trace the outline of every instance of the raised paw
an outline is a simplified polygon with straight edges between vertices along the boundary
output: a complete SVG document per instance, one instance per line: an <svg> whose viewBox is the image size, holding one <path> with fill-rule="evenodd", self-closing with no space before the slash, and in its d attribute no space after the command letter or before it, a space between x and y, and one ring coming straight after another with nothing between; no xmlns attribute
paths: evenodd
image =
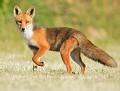
<svg viewBox="0 0 120 91"><path fill-rule="evenodd" d="M44 66L44 62L40 62L40 65L38 66Z"/></svg>

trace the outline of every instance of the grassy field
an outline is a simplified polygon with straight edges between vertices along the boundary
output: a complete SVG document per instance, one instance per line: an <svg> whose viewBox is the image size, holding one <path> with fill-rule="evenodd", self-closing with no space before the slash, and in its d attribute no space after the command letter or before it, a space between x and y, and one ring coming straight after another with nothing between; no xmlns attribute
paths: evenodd
<svg viewBox="0 0 120 91"><path fill-rule="evenodd" d="M14 53L7 53L1 52L0 55L0 90L3 91L48 91L93 91L119 91L120 89L120 54L119 56L120 50L115 52L115 51L110 50L109 53L110 54L114 57L118 64L118 67L116 68L112 68L105 66L102 65L87 58L83 56L82 57L86 65L87 65L85 74L83 76L81 73L79 66L72 62L73 70L72 74L68 75L66 71L65 65L63 63L60 58L59 53L48 52L41 60L44 60L45 64L45 66L44 67L40 67L35 71L32 70L32 68L33 64L30 57L33 55L26 52L22 53L24 54ZM50 58L51 55L55 55L51 57Z"/></svg>

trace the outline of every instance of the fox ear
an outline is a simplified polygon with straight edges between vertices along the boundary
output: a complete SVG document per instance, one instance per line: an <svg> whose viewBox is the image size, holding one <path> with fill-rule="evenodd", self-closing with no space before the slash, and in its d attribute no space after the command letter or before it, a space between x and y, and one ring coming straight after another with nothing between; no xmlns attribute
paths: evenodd
<svg viewBox="0 0 120 91"><path fill-rule="evenodd" d="M32 6L32 7L27 10L26 14L32 17L33 18L35 14L35 7Z"/></svg>
<svg viewBox="0 0 120 91"><path fill-rule="evenodd" d="M16 5L14 7L13 13L14 11L14 16L16 16L22 14L22 12L20 8Z"/></svg>

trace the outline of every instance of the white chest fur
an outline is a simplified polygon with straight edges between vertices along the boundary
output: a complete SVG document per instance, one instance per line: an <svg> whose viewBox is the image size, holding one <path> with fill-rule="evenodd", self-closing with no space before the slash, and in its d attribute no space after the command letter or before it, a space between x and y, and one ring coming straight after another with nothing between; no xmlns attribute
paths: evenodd
<svg viewBox="0 0 120 91"><path fill-rule="evenodd" d="M34 33L33 30L33 25L31 24L29 25L26 27L25 26L25 31L24 29L23 33L19 27L20 32L26 41L28 45L30 45L37 46L38 48L38 43L37 45L36 41L33 40L32 37Z"/></svg>
<svg viewBox="0 0 120 91"><path fill-rule="evenodd" d="M25 29L22 33L21 29L20 31L22 35L25 39L26 40L32 39L31 38L33 35L33 25L31 24L26 27L25 28Z"/></svg>

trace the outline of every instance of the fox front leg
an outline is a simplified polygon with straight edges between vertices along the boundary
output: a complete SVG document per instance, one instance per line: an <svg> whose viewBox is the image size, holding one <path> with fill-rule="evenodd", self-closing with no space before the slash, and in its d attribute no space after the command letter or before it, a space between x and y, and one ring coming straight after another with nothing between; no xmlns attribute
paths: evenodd
<svg viewBox="0 0 120 91"><path fill-rule="evenodd" d="M37 66L33 61L33 71L37 70Z"/></svg>
<svg viewBox="0 0 120 91"><path fill-rule="evenodd" d="M28 46L31 50L33 53L33 55L35 55L39 49L39 48L36 47L31 45L28 45ZM33 61L33 71L37 70L37 66Z"/></svg>
<svg viewBox="0 0 120 91"><path fill-rule="evenodd" d="M44 63L43 62L39 62L38 59L50 49L50 47L40 47L40 48L33 57L32 60L33 58L33 62L39 66L44 66Z"/></svg>

